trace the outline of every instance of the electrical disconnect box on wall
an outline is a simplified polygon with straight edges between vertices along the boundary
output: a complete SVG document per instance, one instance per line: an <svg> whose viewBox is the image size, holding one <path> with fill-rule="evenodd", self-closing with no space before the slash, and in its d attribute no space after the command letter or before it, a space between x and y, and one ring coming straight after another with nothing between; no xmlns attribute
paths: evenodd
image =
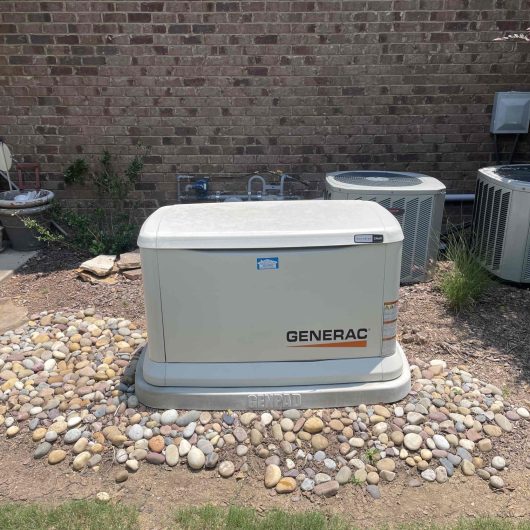
<svg viewBox="0 0 530 530"><path fill-rule="evenodd" d="M402 231L394 216L376 203L353 201L290 201L179 205L161 208L145 221L139 237L143 270L149 341L137 367L136 391L141 401L150 406L207 409L243 409L340 406L400 400L410 389L410 374L406 359L396 339Z"/></svg>

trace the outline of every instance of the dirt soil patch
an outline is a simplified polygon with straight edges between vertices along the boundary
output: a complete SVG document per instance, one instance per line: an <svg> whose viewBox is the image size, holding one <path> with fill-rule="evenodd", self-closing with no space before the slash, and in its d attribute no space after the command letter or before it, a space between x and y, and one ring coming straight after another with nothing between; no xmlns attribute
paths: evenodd
<svg viewBox="0 0 530 530"><path fill-rule="evenodd" d="M319 509L327 513L339 513L363 527L379 527L385 524L414 521L444 523L465 516L487 515L514 518L530 517L530 426L505 436L499 449L510 458L510 469L506 477L506 487L502 493L493 492L481 478L455 476L445 484L426 484L413 488L408 485L412 473L382 487L382 500L375 501L359 487L352 485L341 489L335 498L325 499L302 495L283 496L272 494L263 488L260 472L252 473L238 481L220 479L216 471L193 473L181 465L171 469L157 466L144 466L124 484L116 484L113 479L118 466L108 461L97 474L89 471L76 473L67 467L53 467L33 459L31 448L9 439L0 439L0 500L58 503L68 499L91 498L99 491L108 491L116 501L131 503L141 508L144 528L164 528L168 526L172 512L178 506L234 503L266 510L276 507L291 510ZM449 311L435 282L401 288L400 339L410 361L442 359L452 366L463 366L474 375L503 389L507 400L530 407L530 289L498 283L494 284L481 303L469 311L456 315ZM93 285L77 280L75 271L85 256L68 251L50 249L41 252L16 274L0 285L0 298L7 298L30 314L42 311L74 310L89 307L106 316L125 317L145 327L142 283L121 278L115 285Z"/></svg>

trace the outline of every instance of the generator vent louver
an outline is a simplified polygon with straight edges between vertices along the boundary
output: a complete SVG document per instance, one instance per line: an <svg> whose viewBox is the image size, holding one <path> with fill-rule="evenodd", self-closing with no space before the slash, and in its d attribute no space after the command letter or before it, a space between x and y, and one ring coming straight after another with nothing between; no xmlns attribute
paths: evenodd
<svg viewBox="0 0 530 530"><path fill-rule="evenodd" d="M350 171L329 174L326 179L326 199L337 199L368 200L376 202L390 211L401 225L404 235L401 269L401 283L412 283L429 279L437 256L445 190L444 185L432 177L411 173L398 173L374 171Z"/></svg>
<svg viewBox="0 0 530 530"><path fill-rule="evenodd" d="M500 278L519 283L530 283L530 165L514 165L483 168L479 170L478 175L472 226L472 249L480 263L489 271Z"/></svg>
<svg viewBox="0 0 530 530"><path fill-rule="evenodd" d="M485 266L494 270L498 270L502 259L505 233L510 201L511 192L496 186L488 184L479 180L477 184L475 209L473 217L474 221L473 247L476 254L479 259Z"/></svg>

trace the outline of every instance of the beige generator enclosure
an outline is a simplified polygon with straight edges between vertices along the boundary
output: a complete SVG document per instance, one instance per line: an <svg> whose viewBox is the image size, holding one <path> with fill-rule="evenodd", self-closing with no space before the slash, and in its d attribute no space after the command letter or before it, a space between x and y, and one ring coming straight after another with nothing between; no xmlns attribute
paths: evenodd
<svg viewBox="0 0 530 530"><path fill-rule="evenodd" d="M405 396L410 388L409 366L396 338L401 253L403 234L396 218L377 203L358 201L235 202L231 203L181 205L161 208L149 217L143 225L138 242L141 250L149 339L136 371L136 394L144 404L158 408L231 409L271 409L329 407L396 401Z"/></svg>

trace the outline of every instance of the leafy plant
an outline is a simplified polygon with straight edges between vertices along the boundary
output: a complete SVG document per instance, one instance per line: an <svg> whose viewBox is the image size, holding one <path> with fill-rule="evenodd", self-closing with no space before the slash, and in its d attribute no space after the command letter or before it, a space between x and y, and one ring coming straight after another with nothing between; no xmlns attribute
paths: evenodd
<svg viewBox="0 0 530 530"><path fill-rule="evenodd" d="M66 169L64 173L64 177L65 183L70 185L78 183L83 184L85 183L85 179L89 171L89 167L87 163L84 159L78 158Z"/></svg>
<svg viewBox="0 0 530 530"><path fill-rule="evenodd" d="M110 152L105 150L100 160L101 170L94 173L92 179L100 197L119 201L124 199L132 189L135 183L139 178L144 166L144 155L137 153L133 160L131 161L122 174L115 170Z"/></svg>
<svg viewBox="0 0 530 530"><path fill-rule="evenodd" d="M374 463L379 452L377 448L373 447L368 449L367 449L364 454L365 458L370 464Z"/></svg>
<svg viewBox="0 0 530 530"><path fill-rule="evenodd" d="M350 480L351 483L355 486L361 486L363 485L363 481L354 476L352 476Z"/></svg>
<svg viewBox="0 0 530 530"><path fill-rule="evenodd" d="M122 173L115 168L111 154L106 149L99 160L100 166L96 171L91 172L86 162L82 159L77 160L66 169L65 176L65 183L83 183L96 190L98 198L96 203L84 211L80 211L65 207L57 203L50 210L50 217L67 230L68 237L63 237L52 232L34 220L28 218L24 222L25 226L37 232L39 240L51 243L60 243L96 255L104 253L119 254L134 247L138 229L138 222L134 216L135 208L134 202L129 199L130 194L141 175L147 150L139 151Z"/></svg>
<svg viewBox="0 0 530 530"><path fill-rule="evenodd" d="M441 273L439 283L440 289L445 296L451 309L455 311L461 311L471 306L477 302L484 293L491 283L491 279L488 273L481 265L467 243L463 235L457 234L449 236L446 252L447 259L452 263L450 267Z"/></svg>
<svg viewBox="0 0 530 530"><path fill-rule="evenodd" d="M26 229L34 231L37 240L52 243L64 242L64 237L60 234L55 233L51 231L45 226L41 224L33 218L27 217L20 217Z"/></svg>

